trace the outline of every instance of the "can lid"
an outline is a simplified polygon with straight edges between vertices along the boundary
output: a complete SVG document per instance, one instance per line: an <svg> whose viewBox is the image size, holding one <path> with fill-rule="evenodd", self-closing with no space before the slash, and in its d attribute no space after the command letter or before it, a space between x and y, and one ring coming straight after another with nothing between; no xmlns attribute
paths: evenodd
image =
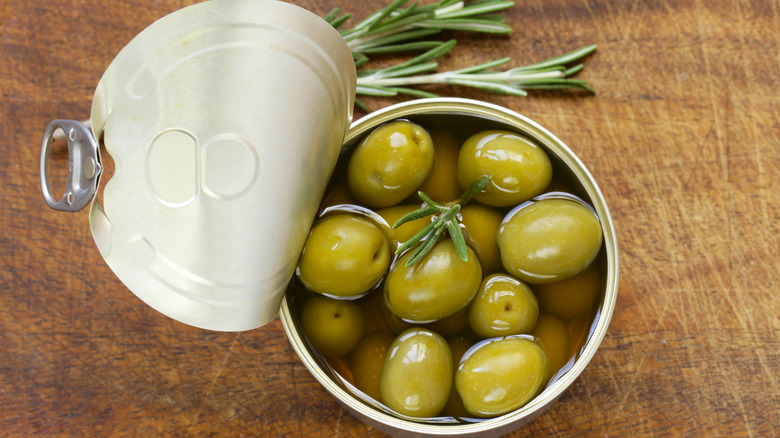
<svg viewBox="0 0 780 438"><path fill-rule="evenodd" d="M275 318L352 118L356 77L351 51L335 29L312 12L284 2L264 0L211 0L181 9L150 25L128 44L111 63L97 86L90 119L95 137L102 139L115 164L115 173L102 192L102 202L92 202L89 225L102 256L121 281L144 302L172 318L197 327L221 331L238 331L256 328Z"/></svg>

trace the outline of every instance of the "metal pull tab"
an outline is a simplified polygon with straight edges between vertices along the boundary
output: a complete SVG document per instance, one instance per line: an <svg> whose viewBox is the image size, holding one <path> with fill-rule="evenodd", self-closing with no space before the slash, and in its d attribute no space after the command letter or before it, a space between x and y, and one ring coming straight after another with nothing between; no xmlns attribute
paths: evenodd
<svg viewBox="0 0 780 438"><path fill-rule="evenodd" d="M51 209L70 212L77 212L88 205L97 191L99 179L102 169L99 158L97 142L89 129L81 122L70 120L54 120L46 127L42 144L40 168L42 193L46 203ZM58 202L53 198L48 179L48 164L51 145L58 127L64 132L68 147L68 155L69 163L67 184L64 196Z"/></svg>

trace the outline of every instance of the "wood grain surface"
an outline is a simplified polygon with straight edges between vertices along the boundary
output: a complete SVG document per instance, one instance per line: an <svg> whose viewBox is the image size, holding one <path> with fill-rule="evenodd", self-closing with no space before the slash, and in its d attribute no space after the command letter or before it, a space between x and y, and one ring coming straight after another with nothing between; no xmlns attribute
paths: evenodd
<svg viewBox="0 0 780 438"><path fill-rule="evenodd" d="M505 14L514 31L510 37L446 34L458 38L459 46L441 62L444 70L509 55L520 66L593 43L599 46L580 75L599 91L593 96L576 92L539 92L523 99L452 87L433 88L439 94L480 99L514 109L548 128L572 148L597 179L614 216L620 248L620 293L610 329L589 367L550 410L511 436L777 436L780 425L780 237L780 3L776 0L645 1L601 0L521 0ZM383 435L350 416L311 376L291 349L278 319L260 329L236 334L204 331L172 321L143 304L118 281L101 258L91 238L86 211L71 215L48 210L42 199L38 171L41 137L52 118L87 119L95 86L112 59L131 38L155 20L189 4L192 0L0 0L0 371L0 436L177 436L307 436L374 437ZM351 23L390 1L293 0L296 4L323 15L336 5L355 14ZM405 99L364 99L371 111Z"/></svg>

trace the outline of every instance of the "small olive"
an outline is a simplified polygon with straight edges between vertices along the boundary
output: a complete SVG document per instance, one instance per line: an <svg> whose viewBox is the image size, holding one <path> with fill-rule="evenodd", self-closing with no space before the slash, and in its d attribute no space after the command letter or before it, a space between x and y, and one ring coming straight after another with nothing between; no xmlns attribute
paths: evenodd
<svg viewBox="0 0 780 438"><path fill-rule="evenodd" d="M302 283L312 291L322 294L343 297L354 297L368 291L380 281L386 272L391 260L391 249L387 238L378 226L369 219L347 214L339 214L323 218L313 225L299 260L298 275Z"/></svg>
<svg viewBox="0 0 780 438"><path fill-rule="evenodd" d="M539 146L522 136L508 131L493 130L481 132L469 137L460 149L457 169L458 181L463 189L469 188L473 182L487 175L492 175L492 180L486 189L475 196L478 201L491 206L514 206L542 193L550 182L552 177L552 165L545 151Z"/></svg>
<svg viewBox="0 0 780 438"><path fill-rule="evenodd" d="M484 338L496 337L528 333L535 326L539 313L539 308L537 300L532 291L525 283L513 277L503 274L493 274L484 279L477 294L472 303L469 312L469 322L472 329L475 333Z"/></svg>
<svg viewBox="0 0 780 438"><path fill-rule="evenodd" d="M415 417L431 417L437 415L444 407L448 399L452 386L453 365L451 351L445 339L438 334L429 330L418 328L412 328L399 335L390 346L384 362L380 382L381 401L390 408L403 415Z"/></svg>
<svg viewBox="0 0 780 438"><path fill-rule="evenodd" d="M395 262L385 280L384 287L384 294L387 306L395 315L406 320L416 322L430 322L450 316L467 306L477 292L482 278L482 268L474 252L467 247L468 260L464 262L459 258L454 243L449 239L440 239L426 256L410 267L404 266L414 251L409 251Z"/></svg>
<svg viewBox="0 0 780 438"><path fill-rule="evenodd" d="M364 314L360 305L350 301L337 300L313 294L304 304L302 309L301 320L303 332L312 345L320 352L325 355L337 357L346 354L356 346L362 336L364 323Z"/></svg>
<svg viewBox="0 0 780 438"><path fill-rule="evenodd" d="M551 314L565 321L570 321L575 318L589 314L592 310L600 289L600 277L598 269L598 263L594 262L582 272L571 278L554 283L538 284L533 286L541 311Z"/></svg>
<svg viewBox="0 0 780 438"><path fill-rule="evenodd" d="M456 137L449 131L441 129L431 129L429 132L433 142L434 148L434 163L431 171L428 177L418 189L437 202L444 203L457 200L463 192L457 180L457 165L460 143Z"/></svg>
<svg viewBox="0 0 780 438"><path fill-rule="evenodd" d="M363 204L374 207L384 207L397 204L415 192L428 176L433 165L434 153L433 143L430 136L425 129L420 126L407 121L399 120L382 125L374 130L355 148L348 164L347 177L350 190L354 197Z"/></svg>
<svg viewBox="0 0 780 438"><path fill-rule="evenodd" d="M560 281L572 277L587 268L598 254L602 244L602 234L601 225L597 217L588 207L574 200L555 198L548 198L522 205L508 214L499 229L498 240L502 263L507 272L529 283L547 283Z"/></svg>
<svg viewBox="0 0 780 438"><path fill-rule="evenodd" d="M541 392L549 377L550 365L545 351L536 343L528 339L520 337L506 337L487 340L472 347L461 360L456 371L455 384L467 411L478 417L495 417L520 408Z"/></svg>
<svg viewBox="0 0 780 438"><path fill-rule="evenodd" d="M363 335L359 342L352 352L352 373L354 382L356 387L372 398L378 401L380 400L380 378L384 361L388 350L394 339L392 335L384 331L372 331Z"/></svg>
<svg viewBox="0 0 780 438"><path fill-rule="evenodd" d="M483 269L486 274L490 274L503 271L497 239L498 230L503 219L504 215L501 211L494 208L474 203L465 206L460 210L461 222L464 228L464 236L470 247L474 250L481 262Z"/></svg>
<svg viewBox="0 0 780 438"><path fill-rule="evenodd" d="M541 313L535 326L531 333L542 347L549 358L550 364L550 375L552 376L566 364L570 357L570 335L567 324L555 317L546 313Z"/></svg>

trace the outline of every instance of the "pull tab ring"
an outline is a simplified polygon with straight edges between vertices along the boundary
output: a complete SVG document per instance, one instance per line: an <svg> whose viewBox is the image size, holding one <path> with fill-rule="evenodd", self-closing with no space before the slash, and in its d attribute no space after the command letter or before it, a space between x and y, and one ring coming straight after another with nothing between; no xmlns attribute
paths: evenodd
<svg viewBox="0 0 780 438"><path fill-rule="evenodd" d="M53 120L46 128L41 148L41 158L40 167L42 194L47 205L54 210L70 212L76 212L87 206L95 195L102 170L99 158L97 142L88 128L81 122L70 120ZM59 201L55 200L51 192L48 179L48 164L51 146L55 132L58 128L63 130L67 141L69 166L66 190L64 196Z"/></svg>

